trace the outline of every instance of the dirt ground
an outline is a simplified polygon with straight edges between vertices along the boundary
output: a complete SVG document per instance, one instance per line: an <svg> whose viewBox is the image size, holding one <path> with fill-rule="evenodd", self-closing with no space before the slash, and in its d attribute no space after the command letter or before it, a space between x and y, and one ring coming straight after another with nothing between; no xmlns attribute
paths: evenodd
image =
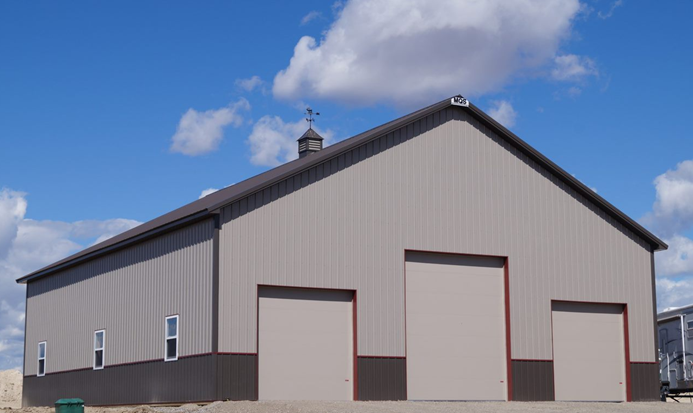
<svg viewBox="0 0 693 413"><path fill-rule="evenodd" d="M125 408L103 408L87 407L84 413L271 413L325 413L329 412L340 413L446 413L450 412L475 413L484 413L507 412L513 413L536 412L542 413L555 412L597 412L640 412L644 413L692 411L693 405L687 401L680 403L605 403L513 402L502 403L496 402L318 402L314 401L288 402L265 401L267 402L216 402L206 406L188 405L177 407L154 407L144 406ZM53 409L49 407L4 410L8 413L53 413Z"/></svg>
<svg viewBox="0 0 693 413"><path fill-rule="evenodd" d="M0 408L12 407L17 408L21 406L22 380L22 374L16 370L6 370L4 371L0 371Z"/></svg>
<svg viewBox="0 0 693 413"><path fill-rule="evenodd" d="M674 402L664 403L659 402L647 403L594 403L528 402L349 402L329 402L311 401L289 402L268 401L258 402L216 402L206 405L189 404L177 407L146 406L105 408L93 407L86 407L85 413L271 413L402 413L488 413L503 412L514 413L535 412L539 413L558 412L582 412L586 413L613 412L640 412L644 413L693 411L693 404L689 398L678 403ZM43 407L21 408L21 372L13 371L0 371L0 413L54 413L54 407Z"/></svg>

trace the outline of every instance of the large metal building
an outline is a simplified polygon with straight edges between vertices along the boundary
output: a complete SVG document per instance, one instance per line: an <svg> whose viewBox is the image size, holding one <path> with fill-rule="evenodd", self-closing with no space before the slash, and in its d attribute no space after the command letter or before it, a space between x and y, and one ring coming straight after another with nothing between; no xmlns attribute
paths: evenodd
<svg viewBox="0 0 693 413"><path fill-rule="evenodd" d="M667 247L663 242L459 95L323 149L320 137L310 129L299 141L301 158L210 195L17 280L27 285L23 405L47 405L62 397L80 397L92 405L231 400L312 399L349 400L563 400L628 401L659 399L653 253Z"/></svg>

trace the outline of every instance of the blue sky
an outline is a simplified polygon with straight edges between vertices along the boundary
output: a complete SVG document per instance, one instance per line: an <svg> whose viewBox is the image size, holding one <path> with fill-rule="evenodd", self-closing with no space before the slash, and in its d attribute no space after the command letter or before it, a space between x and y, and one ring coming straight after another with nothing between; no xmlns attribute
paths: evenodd
<svg viewBox="0 0 693 413"><path fill-rule="evenodd" d="M0 2L0 294L0 369L20 366L21 338L24 291L12 281L29 271L198 198L202 191L239 182L295 156L295 140L305 128L303 109L307 103L322 113L316 127L333 143L460 92L630 216L641 221L676 247L658 260L659 307L693 302L693 272L693 240L693 137L688 127L693 89L693 30L689 24L693 3L681 0L658 2L624 0L489 2L454 1L433 11L421 1L353 1L327 2Z"/></svg>

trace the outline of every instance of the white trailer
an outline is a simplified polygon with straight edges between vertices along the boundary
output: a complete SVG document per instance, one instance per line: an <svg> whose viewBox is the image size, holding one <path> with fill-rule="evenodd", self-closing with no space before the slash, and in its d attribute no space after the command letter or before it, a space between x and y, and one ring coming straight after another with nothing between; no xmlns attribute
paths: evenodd
<svg viewBox="0 0 693 413"><path fill-rule="evenodd" d="M663 401L666 397L679 398L684 393L693 393L693 304L682 307L668 308L657 315L659 356L660 368L661 395Z"/></svg>

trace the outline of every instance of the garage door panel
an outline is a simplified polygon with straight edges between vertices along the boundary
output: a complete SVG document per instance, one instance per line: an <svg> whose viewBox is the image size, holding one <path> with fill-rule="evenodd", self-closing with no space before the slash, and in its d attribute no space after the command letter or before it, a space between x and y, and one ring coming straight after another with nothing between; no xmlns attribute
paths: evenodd
<svg viewBox="0 0 693 413"><path fill-rule="evenodd" d="M491 257L453 254L445 254L422 252L408 252L406 257L408 271L428 271L431 269L438 273L443 272L458 272L457 267L461 265L463 266L474 267L472 271L475 273L483 273L493 275L497 269L504 267L505 259L500 257Z"/></svg>
<svg viewBox="0 0 693 413"><path fill-rule="evenodd" d="M406 265L406 304L408 397L415 400L505 400L507 391L506 378L507 373L505 337L504 276L504 259L480 257L459 257L436 254L408 254Z"/></svg>
<svg viewBox="0 0 693 413"><path fill-rule="evenodd" d="M407 286L407 305L411 304L412 311L409 313L415 316L419 314L429 315L435 312L435 314L463 317L504 317L504 308L488 308L489 301L493 302L497 298L497 294L491 295L440 294L430 293L422 294L416 291L410 292ZM439 301L435 307L431 307L426 304L434 301ZM456 288L453 284L449 288ZM496 289L503 289L499 285Z"/></svg>
<svg viewBox="0 0 693 413"><path fill-rule="evenodd" d="M259 398L263 400L351 400L353 395L353 293L344 291L291 289L270 287L262 287L259 292L258 335L258 358Z"/></svg>
<svg viewBox="0 0 693 413"><path fill-rule="evenodd" d="M436 274L437 282L442 284L457 285L459 281L459 271L457 274L453 273L438 274L434 271L428 272L413 272L407 271L407 290L418 293L425 294L464 295L472 297L477 296L497 296L497 289L503 287L503 280L489 280L489 278L495 278L498 274L498 268L495 274L478 275L472 274L464 274L468 284L474 286L474 290L464 289L458 291L454 290L445 292L440 291L436 285L428 284L427 279L428 275L432 273Z"/></svg>
<svg viewBox="0 0 693 413"><path fill-rule="evenodd" d="M625 346L623 306L602 304L553 302L552 307L555 388L556 400L565 401L624 401L626 396L625 357Z"/></svg>

